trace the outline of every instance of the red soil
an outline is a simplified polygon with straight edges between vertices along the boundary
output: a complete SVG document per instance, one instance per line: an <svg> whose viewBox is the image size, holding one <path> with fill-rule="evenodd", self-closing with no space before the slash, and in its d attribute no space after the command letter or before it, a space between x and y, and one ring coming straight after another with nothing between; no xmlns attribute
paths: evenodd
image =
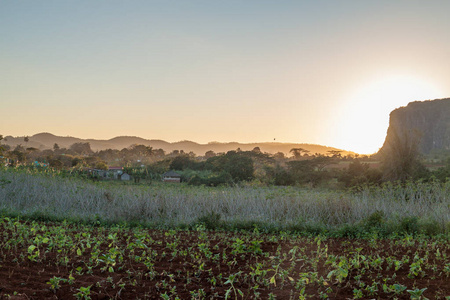
<svg viewBox="0 0 450 300"><path fill-rule="evenodd" d="M62 236L45 232L54 225L18 234L18 227L8 227L5 222L0 234L0 299L75 299L81 287L91 287L89 296L93 299L162 299L165 294L171 299L225 299L228 290L229 299L241 299L240 292L244 299L268 299L271 292L278 299L299 299L302 287L310 299L319 299L319 295L327 293L330 299L355 299L355 290L362 290L364 299L410 299L410 294L406 290L396 295L392 292L382 290L384 285L401 284L409 290L427 288L423 295L431 299L450 295L449 259L450 249L447 243L430 240L378 240L324 239L320 241L310 238L299 238L283 235L274 236L217 232L191 231L166 231L92 228L86 227L66 227ZM334 276L328 278L328 274L335 269L329 262L333 255L355 259L355 252L360 254L361 268L353 267L341 282ZM419 275L411 275L411 266L416 259L422 259ZM33 258L28 247L36 244L40 254ZM58 287L53 288L49 282L54 277L62 278ZM392 259L407 261L395 271ZM87 230L88 237L80 236L80 230ZM374 262L376 256L381 258L379 265ZM16 240L27 234L28 240ZM113 257L109 265L105 256ZM302 283L306 273L312 275ZM375 286L376 291L371 292L370 286ZM232 275L236 275L236 280L232 283ZM49 240L41 242L45 235ZM99 246L94 251L96 240ZM74 279L68 282L70 274ZM22 228L28 224L22 223Z"/></svg>

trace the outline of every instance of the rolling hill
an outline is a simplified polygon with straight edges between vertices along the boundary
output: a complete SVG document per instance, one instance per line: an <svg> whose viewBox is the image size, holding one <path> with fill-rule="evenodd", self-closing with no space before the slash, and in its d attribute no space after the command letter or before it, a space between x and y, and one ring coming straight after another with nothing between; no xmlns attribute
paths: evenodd
<svg viewBox="0 0 450 300"><path fill-rule="evenodd" d="M132 136L119 136L108 140L88 139L84 139L66 136L57 136L50 133L39 133L29 137L29 141L26 144L23 137L6 136L2 143L14 147L20 144L26 147L34 147L41 150L48 149L52 149L55 142L62 148L69 148L72 144L82 142L84 143L89 142L92 150L96 151L108 149L123 149L135 144L140 144L153 147L155 149L162 149L167 152L171 152L174 150L182 150L186 152L193 152L197 155L204 155L204 153L211 150L217 153L225 152L239 148L243 151L248 151L253 149L258 146L261 151L273 154L281 151L287 155L292 148L302 148L308 150L313 154L316 153L325 154L331 150L341 150L336 148L313 144L297 143L281 143L277 142L247 143L230 142L226 143L217 142L213 142L206 144L201 144L190 141L181 141L172 143L161 140L150 140ZM344 151L341 154L346 155L354 152Z"/></svg>

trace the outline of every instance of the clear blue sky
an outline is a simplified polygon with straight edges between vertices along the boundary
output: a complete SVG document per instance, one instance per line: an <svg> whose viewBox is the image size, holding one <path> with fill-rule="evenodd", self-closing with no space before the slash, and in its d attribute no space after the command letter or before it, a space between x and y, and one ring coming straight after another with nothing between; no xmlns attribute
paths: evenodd
<svg viewBox="0 0 450 300"><path fill-rule="evenodd" d="M130 135L175 141L187 139L203 143L213 141L265 142L272 141L317 143L365 153L375 152L382 145L390 111L411 101L450 97L450 1L152 1L7 1L0 1L0 101L1 105L0 134L20 136L44 132L88 138L109 138L120 135Z"/></svg>

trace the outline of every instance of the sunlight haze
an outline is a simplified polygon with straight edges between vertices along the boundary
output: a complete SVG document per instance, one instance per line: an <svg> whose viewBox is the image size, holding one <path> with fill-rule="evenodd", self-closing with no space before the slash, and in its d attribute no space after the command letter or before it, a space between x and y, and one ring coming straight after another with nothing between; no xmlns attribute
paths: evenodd
<svg viewBox="0 0 450 300"><path fill-rule="evenodd" d="M170 141L190 140L200 143L213 141L314 143L367 154L374 153L382 146L388 125L390 111L414 101L450 97L450 17L450 1L239 1L7 1L0 1L0 134L18 136L49 132L56 135L103 139L126 135Z"/></svg>

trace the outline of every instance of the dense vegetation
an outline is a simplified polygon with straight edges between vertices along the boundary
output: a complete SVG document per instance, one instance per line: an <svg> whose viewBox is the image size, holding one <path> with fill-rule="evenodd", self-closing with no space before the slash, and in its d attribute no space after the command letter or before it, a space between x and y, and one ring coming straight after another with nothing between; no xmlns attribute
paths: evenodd
<svg viewBox="0 0 450 300"><path fill-rule="evenodd" d="M384 184L380 186L367 187L353 191L335 191L303 188L299 187L270 187L246 185L214 188L195 187L184 184L178 185L160 183L146 184L126 184L114 181L94 182L76 178L71 174L52 172L40 172L35 170L0 169L0 209L7 215L19 215L52 220L62 220L67 219L89 223L97 222L123 224L139 224L154 227L192 227L199 223L203 223L210 229L226 228L230 229L259 227L265 230L284 230L328 233L343 236L358 236L367 231L375 231L384 235L391 232L422 232L430 234L447 233L449 229L449 208L450 182L442 183L436 181L428 183Z"/></svg>
<svg viewBox="0 0 450 300"><path fill-rule="evenodd" d="M177 151L169 154L139 144L122 150L92 151L88 143L75 143L68 149L60 149L56 144L53 150L2 149L2 156L8 158L6 166L0 168L0 209L7 215L31 216L59 220L70 219L85 222L92 222L145 224L150 226L191 227L202 221L209 228L235 228L259 226L272 230L289 230L328 233L357 236L367 231L388 232L414 232L419 231L430 234L447 233L449 228L449 207L448 203L450 170L450 159L443 157L435 168L431 170L425 167L414 143L406 143L401 138L391 144L390 149L377 157L342 157L340 151L330 151L329 155L310 154L302 148L291 149L292 158L280 153L273 155L262 153L257 147L252 151L235 151L219 154L208 151L203 158ZM134 177L134 184L111 180L93 181L92 167L107 169L112 164L124 166L124 170ZM161 175L168 170L175 170L180 173L184 183L174 186L161 183Z"/></svg>
<svg viewBox="0 0 450 300"><path fill-rule="evenodd" d="M53 150L40 150L21 146L11 149L4 145L0 145L0 160L3 164L17 167L24 166L60 170L75 174L84 173L88 175L88 169L106 170L112 166L120 166L136 180L160 180L163 173L172 169L180 172L183 181L193 185L204 185L209 186L230 185L245 181L251 181L266 185L297 186L336 188L346 188L367 185L379 185L383 182L392 181L422 180L426 181L437 180L444 183L450 175L450 153L444 152L425 158L420 155L417 142L412 138L399 137L388 142L381 153L372 157L352 155L342 156L340 151L329 151L328 155L312 154L301 148L290 149L292 156L287 157L282 153L270 154L261 152L259 148L248 151L235 150L223 153L206 152L204 156L196 156L192 153L186 153L176 150L168 154L161 150L142 145L133 145L120 151L110 149L95 152L91 150L89 143L75 143L67 149L54 145Z"/></svg>
<svg viewBox="0 0 450 300"><path fill-rule="evenodd" d="M370 299L445 299L449 296L450 179L450 160L442 156L430 170L413 146L400 140L378 157L342 157L339 152L330 152L328 156L307 153L301 149L292 149L292 157L263 153L258 149L217 154L209 152L200 158L180 151L167 154L142 145L135 145L120 151L112 150L93 152L87 144L75 144L69 149L37 150L21 148L1 150L4 161L0 168L0 297L83 299L137 298L142 299ZM91 171L118 165L134 177L134 181L98 180ZM161 182L161 174L174 169L182 175L182 184L170 184Z"/></svg>

